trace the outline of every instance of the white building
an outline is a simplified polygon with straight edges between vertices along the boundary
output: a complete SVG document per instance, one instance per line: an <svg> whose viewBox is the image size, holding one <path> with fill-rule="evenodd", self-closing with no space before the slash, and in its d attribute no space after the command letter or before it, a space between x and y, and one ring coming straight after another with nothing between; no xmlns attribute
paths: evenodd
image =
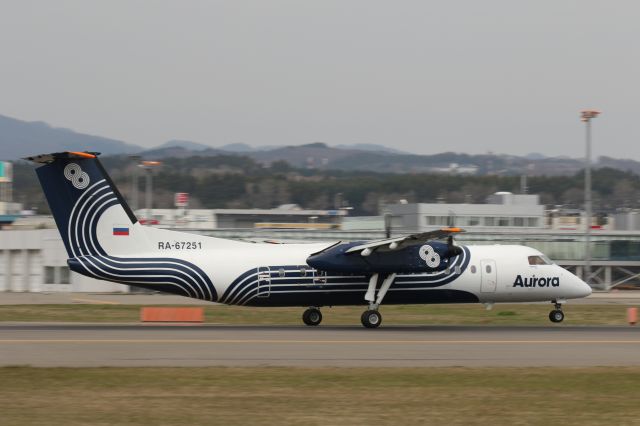
<svg viewBox="0 0 640 426"><path fill-rule="evenodd" d="M636 231L640 230L640 211L636 209L628 209L625 211L619 211L613 214L609 217L611 224L610 228L613 230L630 231Z"/></svg>
<svg viewBox="0 0 640 426"><path fill-rule="evenodd" d="M129 286L93 279L70 271L66 263L67 253L57 229L38 229L34 230L6 230L0 231L0 292L6 291L19 292L129 292Z"/></svg>
<svg viewBox="0 0 640 426"><path fill-rule="evenodd" d="M22 204L18 203L4 201L0 201L0 226L4 226L9 225L15 221L19 217L22 208Z"/></svg>
<svg viewBox="0 0 640 426"><path fill-rule="evenodd" d="M544 205L539 204L539 196L527 194L514 194L507 192L499 192L488 197L486 204L469 204L463 203L457 204L435 203L399 204L389 205L385 208L392 216L392 228L412 232L421 232L444 226L454 226L477 230L494 228L505 229L509 228L524 229L540 229L545 227L545 214Z"/></svg>

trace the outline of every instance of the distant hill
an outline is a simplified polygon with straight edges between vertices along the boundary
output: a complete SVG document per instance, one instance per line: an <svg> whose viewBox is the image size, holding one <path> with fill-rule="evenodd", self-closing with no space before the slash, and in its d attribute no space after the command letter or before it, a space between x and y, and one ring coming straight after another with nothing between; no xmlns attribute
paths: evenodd
<svg viewBox="0 0 640 426"><path fill-rule="evenodd" d="M207 149L211 149L233 153L247 153L271 151L286 148L286 145L274 145L254 146L244 143L231 143L216 147L196 142L181 140L170 140L152 149L154 150L167 148L178 147L194 151L201 151ZM413 154L406 152L384 146L385 145L360 143L358 144L341 144L329 147L338 149L351 151L355 150L359 151L374 152L408 155ZM327 145L320 142L316 142L323 145Z"/></svg>
<svg viewBox="0 0 640 426"><path fill-rule="evenodd" d="M413 155L408 152L402 151L382 145L376 144L359 143L357 144L340 144L335 146L335 148L351 150L369 151L374 152L379 152L397 154L404 154Z"/></svg>
<svg viewBox="0 0 640 426"><path fill-rule="evenodd" d="M640 174L640 162L634 160L628 159L617 159L605 156L601 156L598 160L597 167L606 167L618 170L626 171L631 172L636 174Z"/></svg>
<svg viewBox="0 0 640 426"><path fill-rule="evenodd" d="M172 158L184 158L196 156L202 156L231 155L237 154L208 147L208 148L200 150L192 150L178 146L169 146L165 147L162 147L150 149L140 152L140 156L151 159Z"/></svg>
<svg viewBox="0 0 640 426"><path fill-rule="evenodd" d="M275 161L283 160L297 168L355 171L375 171L385 173L458 173L462 170L473 170L472 174L518 175L524 172L530 175L572 175L583 167L583 162L573 159L559 159L553 158L529 159L522 157L503 155L477 155L449 152L431 155L401 154L386 152L331 147L323 143L315 143L305 145L285 147L267 151L244 153L262 164L269 164Z"/></svg>
<svg viewBox="0 0 640 426"><path fill-rule="evenodd" d="M269 166L273 163L283 161L297 169L352 171L405 174L410 173L434 173L458 175L463 174L512 176L526 174L530 176L571 176L584 168L584 160L565 157L548 157L540 153L531 153L525 156L487 154L481 155L447 152L430 155L421 155L406 153L380 145L372 144L358 144L333 146L320 142L291 146L280 146L276 145L255 147L244 143L232 143L215 148L205 144L186 140L172 140L152 149L147 149L118 140L79 133L68 129L54 127L42 122L27 122L0 115L0 160L13 160L35 154L68 150L84 150L97 151L107 155L128 154L136 153L147 159L157 159L224 156L247 157L260 164ZM600 157L593 165L598 168L606 167L640 174L640 161Z"/></svg>
<svg viewBox="0 0 640 426"><path fill-rule="evenodd" d="M187 150L195 151L199 151L211 148L210 146L200 143L191 141L183 140L171 140L162 144L157 147L153 148L154 150L168 148L172 148L176 147L183 148Z"/></svg>
<svg viewBox="0 0 640 426"><path fill-rule="evenodd" d="M30 155L68 150L77 151L96 151L105 154L127 154L142 151L142 147L113 139L79 133L69 129L53 127L43 122L28 122L0 115L0 160L15 160Z"/></svg>
<svg viewBox="0 0 640 426"><path fill-rule="evenodd" d="M229 144L221 146L218 148L221 150L229 152L236 152L241 153L257 151L255 150L257 149L250 145L243 143L231 143L233 144Z"/></svg>
<svg viewBox="0 0 640 426"><path fill-rule="evenodd" d="M186 158L193 156L235 155L248 157L264 165L269 165L277 161L284 161L296 168L319 170L368 171L375 171L383 173L422 173L520 175L524 172L530 175L571 175L583 168L582 161L569 158L554 158L535 153L524 157L491 154L477 155L449 152L430 155L421 155L406 153L375 144L362 144L330 146L322 141L308 144L289 146L255 147L247 144L239 143L224 145L218 148L209 148L202 150L191 150L184 147L167 147L145 151L144 154L156 158ZM633 169L633 163L640 167L640 163L632 162L624 164L625 169ZM609 158L608 165L613 162ZM196 144L199 148L204 145Z"/></svg>

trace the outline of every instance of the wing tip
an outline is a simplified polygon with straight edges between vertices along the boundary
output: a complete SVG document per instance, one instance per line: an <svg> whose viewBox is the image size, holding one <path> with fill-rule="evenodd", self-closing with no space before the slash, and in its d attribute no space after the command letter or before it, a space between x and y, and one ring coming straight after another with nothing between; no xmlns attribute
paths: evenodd
<svg viewBox="0 0 640 426"><path fill-rule="evenodd" d="M446 228L442 228L441 231L449 233L460 233L465 232L465 230L461 228L457 227L444 227Z"/></svg>

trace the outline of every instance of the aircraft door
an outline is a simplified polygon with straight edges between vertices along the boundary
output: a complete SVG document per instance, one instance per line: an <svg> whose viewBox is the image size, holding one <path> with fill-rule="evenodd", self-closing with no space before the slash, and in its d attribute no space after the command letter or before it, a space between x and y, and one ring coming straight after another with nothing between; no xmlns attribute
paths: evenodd
<svg viewBox="0 0 640 426"><path fill-rule="evenodd" d="M497 275L496 262L493 260L481 260L480 264L481 272L481 292L495 292L497 287Z"/></svg>
<svg viewBox="0 0 640 426"><path fill-rule="evenodd" d="M258 284L257 297L265 298L270 296L271 273L269 267L258 267Z"/></svg>

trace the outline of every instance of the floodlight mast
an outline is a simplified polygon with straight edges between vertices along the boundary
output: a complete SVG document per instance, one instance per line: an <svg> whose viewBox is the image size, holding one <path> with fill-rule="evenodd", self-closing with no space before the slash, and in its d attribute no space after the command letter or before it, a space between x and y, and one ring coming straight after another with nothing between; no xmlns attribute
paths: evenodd
<svg viewBox="0 0 640 426"><path fill-rule="evenodd" d="M581 110L581 119L585 124L586 151L585 166L585 193L584 197L585 201L585 262L584 281L589 284L591 277L591 248L590 239L591 241L592 203L591 164L591 120L597 117L602 112L594 109Z"/></svg>
<svg viewBox="0 0 640 426"><path fill-rule="evenodd" d="M152 186L152 176L153 168L161 165L162 163L159 161L142 161L139 166L146 171L146 225L151 225L152 212L152 193L153 195Z"/></svg>

